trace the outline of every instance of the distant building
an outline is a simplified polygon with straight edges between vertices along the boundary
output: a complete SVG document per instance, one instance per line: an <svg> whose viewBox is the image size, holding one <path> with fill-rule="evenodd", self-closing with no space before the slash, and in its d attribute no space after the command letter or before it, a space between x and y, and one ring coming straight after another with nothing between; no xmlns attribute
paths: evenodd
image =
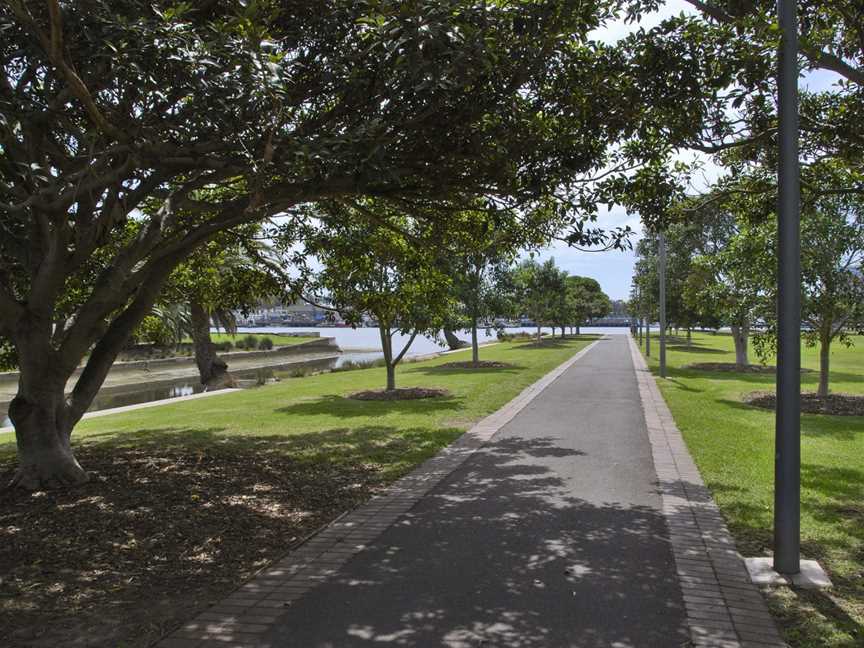
<svg viewBox="0 0 864 648"><path fill-rule="evenodd" d="M236 313L238 325L246 327L271 326L316 326L327 320L329 313L331 319L335 314L327 310L298 299L291 304L263 305L251 311L245 316L241 313Z"/></svg>

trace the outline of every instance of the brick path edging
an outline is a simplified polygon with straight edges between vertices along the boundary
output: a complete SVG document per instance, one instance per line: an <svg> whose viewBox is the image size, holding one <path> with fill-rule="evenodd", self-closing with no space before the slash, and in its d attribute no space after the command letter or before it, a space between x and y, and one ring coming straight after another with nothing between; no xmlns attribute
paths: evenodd
<svg viewBox="0 0 864 648"><path fill-rule="evenodd" d="M282 559L265 568L229 596L200 614L157 644L156 648L274 648L262 638L278 622L287 606L338 572L339 568L373 541L445 478L462 464L547 387L593 348L604 337L593 342L525 389L500 409L480 421L451 444L388 487L384 493L335 520Z"/></svg>
<svg viewBox="0 0 864 648"><path fill-rule="evenodd" d="M681 585L692 644L700 648L780 648L786 646L778 632L761 593L751 582L742 557L739 553L719 511L695 464L664 400L658 386L634 340L628 337L661 494L663 512L667 522L678 576Z"/></svg>

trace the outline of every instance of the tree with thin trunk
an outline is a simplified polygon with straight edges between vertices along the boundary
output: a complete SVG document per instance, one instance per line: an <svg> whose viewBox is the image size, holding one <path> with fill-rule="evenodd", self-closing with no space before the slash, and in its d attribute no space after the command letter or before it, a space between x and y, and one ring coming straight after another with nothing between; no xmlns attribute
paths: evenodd
<svg viewBox="0 0 864 648"><path fill-rule="evenodd" d="M537 248L550 240L553 231L560 225L546 211L539 209L517 218L509 211L496 208L495 204L490 203L483 207L454 214L454 230L441 248L441 262L449 268L454 292L454 302L457 306L454 320L461 323L460 327L470 333L473 367L480 367L479 338L478 330L484 325L490 329L496 318L518 315L515 305L515 288L510 266L522 250Z"/></svg>
<svg viewBox="0 0 864 648"><path fill-rule="evenodd" d="M804 339L810 345L818 344L820 361L818 397L826 397L829 393L831 344L835 342L852 345L850 332L860 330L864 324L864 276L861 269L864 264L864 200L857 196L839 194L820 197L811 205L805 205L802 215L802 276L803 280L802 321L809 326Z"/></svg>
<svg viewBox="0 0 864 648"><path fill-rule="evenodd" d="M518 302L522 313L535 322L536 328L536 344L542 344L542 326L550 326L557 322L562 308L566 308L566 272L561 271L555 264L554 259L550 259L541 264L531 259L523 261L516 269L514 277L518 293Z"/></svg>
<svg viewBox="0 0 864 648"><path fill-rule="evenodd" d="M396 369L419 334L435 334L445 321L453 306L450 280L439 261L435 244L440 239L434 228L422 220L405 215L382 201L366 200L362 204L349 206L339 203L325 203L319 206L320 229L308 242L309 250L323 266L315 280L315 292L327 295L332 305L347 322L359 323L365 315L377 321L386 371L386 391L396 390ZM401 347L395 342L397 333L408 337Z"/></svg>
<svg viewBox="0 0 864 648"><path fill-rule="evenodd" d="M819 348L819 374L817 397L826 398L830 391L830 357L832 345L836 342L849 346L854 342L850 334L864 327L864 276L861 271L864 260L864 201L859 196L838 193L819 196L804 203L801 216L802 322L805 326L802 337L808 346ZM767 318L767 328L757 336L757 352L766 359L776 352L776 318ZM768 223L759 228L763 239L769 242L768 251L776 238L774 229ZM767 282L764 288L772 294L773 285Z"/></svg>

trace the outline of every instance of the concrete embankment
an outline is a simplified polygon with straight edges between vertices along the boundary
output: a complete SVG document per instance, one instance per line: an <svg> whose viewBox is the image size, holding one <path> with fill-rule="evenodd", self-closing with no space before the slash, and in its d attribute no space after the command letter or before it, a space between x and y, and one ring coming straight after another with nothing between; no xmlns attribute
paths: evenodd
<svg viewBox="0 0 864 648"><path fill-rule="evenodd" d="M166 390L181 382L186 382L198 389L198 371L194 358L184 356L144 361L118 362L112 366L97 399L142 392ZM333 338L320 338L303 343L280 347L267 351L232 352L219 354L229 365L229 371L235 374L270 368L289 368L293 365L325 364L336 359L341 354L341 350ZM5 416L9 402L13 399L17 390L18 372L0 373L0 424ZM82 368L78 368L66 386L70 392ZM97 403L96 409L102 409L106 403ZM159 400L167 396L161 396L145 400Z"/></svg>

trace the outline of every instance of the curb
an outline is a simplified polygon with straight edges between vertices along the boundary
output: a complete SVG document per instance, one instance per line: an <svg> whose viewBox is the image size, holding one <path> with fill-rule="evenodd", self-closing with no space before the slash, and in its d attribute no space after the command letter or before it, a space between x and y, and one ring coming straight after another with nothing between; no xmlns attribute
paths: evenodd
<svg viewBox="0 0 864 648"><path fill-rule="evenodd" d="M677 572L683 596L692 646L702 648L783 648L787 646L780 636L759 588L752 584L742 556L738 552L722 516L693 459L652 374L632 336L628 337L662 501L662 510L667 524Z"/></svg>
<svg viewBox="0 0 864 648"><path fill-rule="evenodd" d="M451 444L392 484L380 495L328 524L295 550L264 569L226 598L208 609L156 644L155 648L201 648L227 645L254 648L275 648L263 640L266 633L278 623L287 606L333 575L356 554L360 553L421 499L467 460L546 388L592 349L605 336L594 341L525 389L501 408L481 420Z"/></svg>

